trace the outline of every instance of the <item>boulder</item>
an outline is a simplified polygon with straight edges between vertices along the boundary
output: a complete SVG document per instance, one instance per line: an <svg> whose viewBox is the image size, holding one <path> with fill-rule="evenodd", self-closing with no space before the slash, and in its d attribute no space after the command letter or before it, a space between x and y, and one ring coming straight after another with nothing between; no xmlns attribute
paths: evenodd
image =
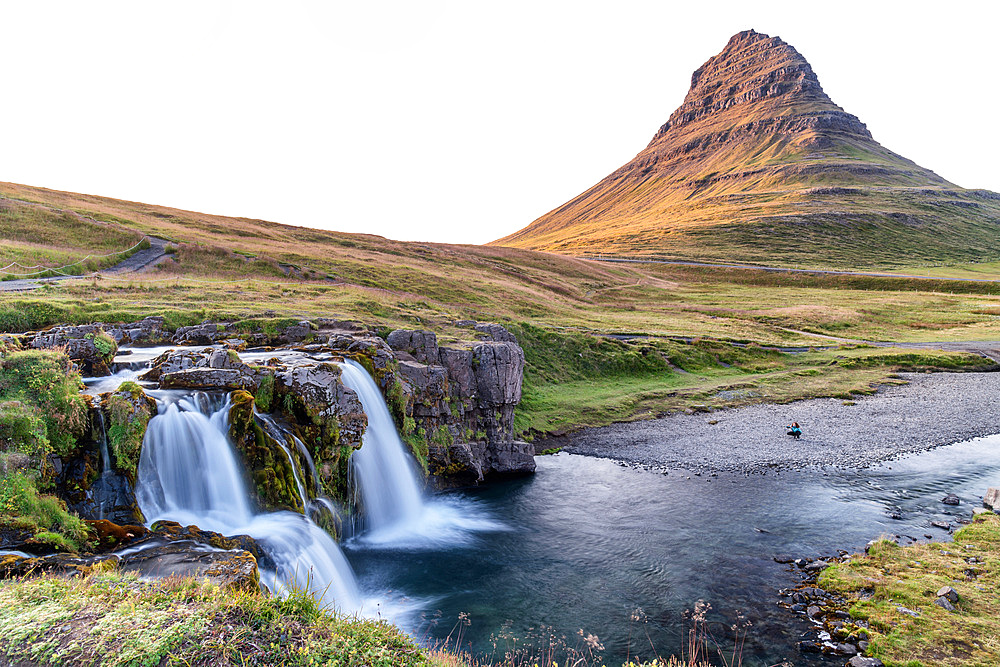
<svg viewBox="0 0 1000 667"><path fill-rule="evenodd" d="M418 362L423 364L438 363L439 359L439 350L435 333L429 331L417 330L394 330L386 338L387 345L395 351L400 351L408 353Z"/></svg>
<svg viewBox="0 0 1000 667"><path fill-rule="evenodd" d="M204 322L202 324L184 327L179 327L171 339L172 342L183 345L210 345L221 339L230 338L229 325Z"/></svg>
<svg viewBox="0 0 1000 667"><path fill-rule="evenodd" d="M866 657L859 655L855 655L847 662L847 667L884 667L883 663L877 658Z"/></svg>
<svg viewBox="0 0 1000 667"><path fill-rule="evenodd" d="M937 591L936 596L940 598L944 598L953 603L957 603L959 599L959 595L957 591L950 586L944 586Z"/></svg>
<svg viewBox="0 0 1000 667"><path fill-rule="evenodd" d="M169 334L163 328L165 319L161 316L150 316L140 321L119 325L108 329L108 333L121 345L157 345L169 340Z"/></svg>
<svg viewBox="0 0 1000 667"><path fill-rule="evenodd" d="M952 493L948 493L944 498L942 498L941 502L948 505L956 506L960 504L960 498L956 495Z"/></svg>
<svg viewBox="0 0 1000 667"><path fill-rule="evenodd" d="M955 611L955 608L952 602L948 599L944 597L939 597L934 600L934 604L950 612Z"/></svg>
<svg viewBox="0 0 1000 667"><path fill-rule="evenodd" d="M99 323L79 326L60 326L36 335L31 344L35 349L65 347L67 356L79 366L83 375L94 377L110 375L112 365L118 346L114 338L107 334Z"/></svg>
<svg viewBox="0 0 1000 667"><path fill-rule="evenodd" d="M259 577L257 561L251 553L240 549L207 551L194 548L188 544L175 542L133 553L122 559L119 567L120 571L136 573L140 579L153 580L169 577L189 577L206 580L225 589L252 591L259 590Z"/></svg>
<svg viewBox="0 0 1000 667"><path fill-rule="evenodd" d="M310 339L314 336L312 323L306 320L304 320L286 328L279 338L280 342L288 344L297 343Z"/></svg>
<svg viewBox="0 0 1000 667"><path fill-rule="evenodd" d="M496 342L517 343L516 338L507 329L500 325L495 323L477 323L473 326L476 331L486 335L489 340Z"/></svg>
<svg viewBox="0 0 1000 667"><path fill-rule="evenodd" d="M97 556L82 557L69 554L51 554L39 557L26 556L22 554L5 554L0 556L0 578L22 578L47 573L73 576L86 575L93 571L94 566L108 560L117 561L117 557L109 554Z"/></svg>
<svg viewBox="0 0 1000 667"><path fill-rule="evenodd" d="M984 496L983 501L983 506L988 509L995 511L1000 509L1000 488L994 487L990 487Z"/></svg>
<svg viewBox="0 0 1000 667"><path fill-rule="evenodd" d="M147 381L159 381L161 375L199 367L208 367L209 350L177 349L179 350L169 350L152 360L149 370L140 375L139 379Z"/></svg>
<svg viewBox="0 0 1000 667"><path fill-rule="evenodd" d="M224 389L235 390L235 389L252 390L256 388L257 382L253 376L237 369L217 368L191 368L184 370L160 374L160 388Z"/></svg>
<svg viewBox="0 0 1000 667"><path fill-rule="evenodd" d="M493 472L506 475L533 473L536 467L534 459L534 446L524 441L512 440L508 442L494 443L490 449L489 461Z"/></svg>

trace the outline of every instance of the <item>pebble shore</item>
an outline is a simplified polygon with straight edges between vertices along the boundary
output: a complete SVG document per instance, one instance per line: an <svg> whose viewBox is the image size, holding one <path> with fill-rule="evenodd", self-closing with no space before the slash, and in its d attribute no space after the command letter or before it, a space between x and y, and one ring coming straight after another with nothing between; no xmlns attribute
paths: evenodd
<svg viewBox="0 0 1000 667"><path fill-rule="evenodd" d="M700 413L667 416L659 419L615 424L605 427L588 429L545 442L544 447L561 446L565 452L608 458L653 468L682 469L697 473L720 472L764 473L774 470L798 470L816 466L862 469L901 455L1000 432L1000 373L900 374L909 384L883 387L876 394L852 399L853 405L841 399L813 399L784 404L765 404ZM786 425L797 420L804 431L799 441L786 434Z"/></svg>

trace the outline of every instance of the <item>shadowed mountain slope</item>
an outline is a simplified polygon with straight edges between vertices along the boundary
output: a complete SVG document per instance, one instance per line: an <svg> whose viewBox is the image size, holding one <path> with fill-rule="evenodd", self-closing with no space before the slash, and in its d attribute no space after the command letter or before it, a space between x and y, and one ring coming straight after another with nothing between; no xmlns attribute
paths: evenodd
<svg viewBox="0 0 1000 667"><path fill-rule="evenodd" d="M901 266L947 261L982 261L1000 258L1000 194L979 190L964 190L875 142L864 123L831 102L809 64L790 44L751 30L733 36L723 51L696 70L684 102L634 159L573 200L493 244L571 254L617 254L821 266Z"/></svg>

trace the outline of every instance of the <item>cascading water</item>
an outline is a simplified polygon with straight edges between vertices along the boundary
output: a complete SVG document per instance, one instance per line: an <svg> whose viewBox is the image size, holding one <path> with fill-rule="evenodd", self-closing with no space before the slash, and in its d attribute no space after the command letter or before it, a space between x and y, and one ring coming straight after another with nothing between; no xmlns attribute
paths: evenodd
<svg viewBox="0 0 1000 667"><path fill-rule="evenodd" d="M373 532L400 524L413 523L423 513L423 500L412 461L404 448L386 404L377 386L364 368L356 362L348 360L340 365L344 384L358 394L368 419L368 425L363 437L362 446L351 455L351 468L356 488L360 492L367 528Z"/></svg>
<svg viewBox="0 0 1000 667"><path fill-rule="evenodd" d="M326 605L344 612L361 611L361 600L352 570L337 545L328 534L307 518L292 512L256 513L251 505L240 465L227 437L228 402L209 416L199 408L205 403L196 396L171 403L150 421L144 441L137 474L137 500L148 522L171 520L230 535L245 534L255 538L276 565L273 571L261 570L261 580L272 590L280 593L292 587L308 590Z"/></svg>
<svg viewBox="0 0 1000 667"><path fill-rule="evenodd" d="M478 506L469 500L456 496L439 497L425 501L418 481L416 466L400 438L381 392L369 373L357 362L346 360L340 364L343 383L358 395L368 419L368 424L361 447L351 455L352 482L361 499L366 532L356 539L362 543L384 547L417 549L436 546L444 543L458 544L468 541L473 532L505 530L504 526L485 516Z"/></svg>
<svg viewBox="0 0 1000 667"><path fill-rule="evenodd" d="M328 497L322 493L323 487L314 460L302 440L268 414L255 413L255 417L259 420L272 438L279 444L289 460L302 502L307 514L315 519L318 513L326 512L332 517L343 515ZM282 440L291 441L307 465L315 490L315 496L311 499L306 495L306 490L290 449L282 444Z"/></svg>

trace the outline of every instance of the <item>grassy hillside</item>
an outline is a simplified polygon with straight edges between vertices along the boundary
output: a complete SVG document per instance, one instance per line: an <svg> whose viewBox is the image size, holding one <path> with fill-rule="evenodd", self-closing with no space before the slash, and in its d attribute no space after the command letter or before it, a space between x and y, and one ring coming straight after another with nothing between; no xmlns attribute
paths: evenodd
<svg viewBox="0 0 1000 667"><path fill-rule="evenodd" d="M173 240L173 258L144 274L62 281L29 293L0 293L0 332L23 331L63 322L128 321L154 314L164 315L172 327L213 320L249 320L252 327L277 318L325 317L355 319L373 326L432 328L444 340L465 338L469 332L452 326L459 319L504 322L518 332L528 356L525 397L518 424L525 431L551 431L685 409L865 391L903 367L982 367L988 362L978 357L913 360L909 350L894 351L902 357L888 360L885 350L855 346L855 340L907 342L1000 340L1000 284L805 274L784 275L751 270L645 264L611 264L517 249L390 241L377 236L337 233L253 220L236 219L0 183L0 205L46 207L44 216L22 219L35 233L56 238L66 216L80 215L103 223L75 226L69 256L84 256L100 246L110 229L127 243L137 233L156 233ZM752 346L836 346L847 343L843 351L818 351L814 354L778 354ZM838 356L879 356L883 361L863 368L833 363ZM9 227L4 233L20 239L21 229ZM767 391L745 392L750 384Z"/></svg>

